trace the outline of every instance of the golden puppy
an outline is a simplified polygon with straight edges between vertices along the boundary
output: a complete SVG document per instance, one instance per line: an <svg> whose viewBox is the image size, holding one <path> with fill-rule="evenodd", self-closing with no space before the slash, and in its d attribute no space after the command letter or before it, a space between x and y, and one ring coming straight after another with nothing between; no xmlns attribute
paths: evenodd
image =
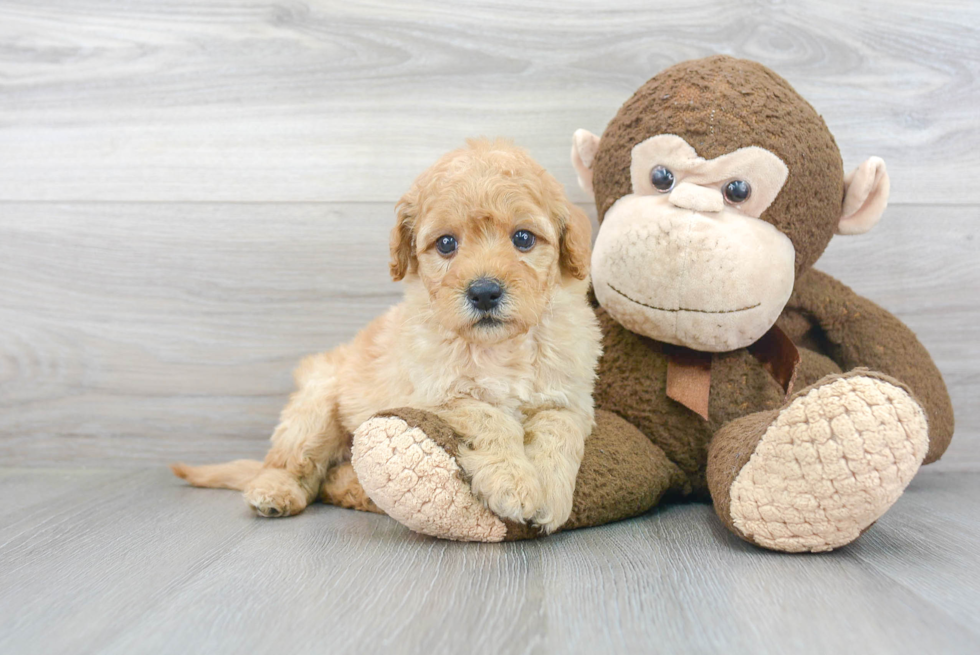
<svg viewBox="0 0 980 655"><path fill-rule="evenodd" d="M295 373L297 389L284 410L264 463L242 460L214 466L173 466L175 474L198 486L242 489L248 503L262 516L295 515L320 494L330 503L372 509L349 466L351 435L357 426L379 411L399 406L430 410L451 425L465 441L459 463L471 478L473 491L500 517L536 523L549 533L565 522L571 510L573 491L587 436L593 427L593 388L601 334L586 299L591 229L587 218L565 198L561 185L522 150L505 141L473 140L464 148L449 153L419 177L397 206L397 224L391 235L391 276L406 283L405 300L371 323L348 344L304 360Z"/></svg>

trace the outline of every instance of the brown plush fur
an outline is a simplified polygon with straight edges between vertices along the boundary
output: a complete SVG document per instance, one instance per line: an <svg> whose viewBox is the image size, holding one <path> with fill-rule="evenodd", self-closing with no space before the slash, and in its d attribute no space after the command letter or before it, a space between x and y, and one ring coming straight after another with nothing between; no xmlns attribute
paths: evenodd
<svg viewBox="0 0 980 655"><path fill-rule="evenodd" d="M810 392L807 406L818 413L800 429L813 430L798 441L799 455L787 441L769 445L773 465L814 465L813 448L822 447L819 465L846 474L813 481L822 488L808 496L807 478L785 478L773 468L741 486L767 494L789 488L765 487L771 483L800 487L806 507L766 505L766 512L815 516L795 523L776 517L772 534L750 535L735 528L753 517L733 516L731 493L741 471L758 453L757 446L777 420L791 415L792 399L746 348L711 354L711 385L707 421L665 395L669 346L628 330L596 303L595 308L604 336L595 395L597 423L582 461L569 528L593 525L643 513L667 495L713 500L720 518L736 533L766 547L781 550L825 550L843 545L866 529L897 497L922 461L933 462L943 454L953 434L953 410L942 377L929 355L910 330L894 316L832 278L810 268L826 247L841 220L845 186L839 151L823 120L783 79L759 64L723 56L675 65L650 80L623 107L602 135L591 172L600 221L617 200L631 192L631 151L634 145L658 134L680 135L704 158L714 158L744 146L760 146L777 155L789 168L789 176L777 199L760 217L787 234L796 250L795 290L776 323L800 350L795 388ZM881 416L879 433L873 421L860 426L871 439L844 457L822 411L836 408L858 417ZM864 385L861 397L823 396L811 392L829 389L845 378ZM414 420L451 447L453 436L432 417L414 416ZM833 506L838 483L857 493L863 507ZM508 539L535 537L538 533L509 525ZM842 431L861 419L846 417ZM870 472L847 471L853 464ZM794 456L812 459L793 463Z"/></svg>
<svg viewBox="0 0 980 655"><path fill-rule="evenodd" d="M597 409L617 414L639 429L684 472L694 498L714 498L719 515L728 523L726 490L753 451L750 447L785 403L783 390L746 349L713 355L709 418L707 422L665 396L667 362L662 344L632 333L615 322L601 307L596 309L604 335L595 399ZM921 403L929 419L929 449L925 463L938 460L950 442L953 431L953 410L941 374L914 334L895 317L824 273L812 270L797 282L797 288L778 324L796 341L802 358L796 386L802 390L829 376L864 365L901 381ZM709 445L723 444L715 455L717 478L709 491ZM591 466L586 459L582 470Z"/></svg>
<svg viewBox="0 0 980 655"><path fill-rule="evenodd" d="M822 118L786 81L759 63L719 56L680 63L665 70L644 84L623 106L603 134L593 167L596 204L600 221L615 201L631 192L629 172L632 146L658 134L673 134L684 138L702 158L711 159L745 146L760 146L776 154L793 171L776 200L761 217L772 223L790 238L796 250L797 276L816 261L833 235L840 215L843 192L843 166L837 145Z"/></svg>
<svg viewBox="0 0 980 655"><path fill-rule="evenodd" d="M808 270L830 241L840 218L844 184L838 146L820 116L779 76L757 63L720 56L678 64L654 77L628 100L603 134L593 166L595 196L600 219L619 198L631 192L629 171L632 145L662 133L681 135L704 158L714 158L742 146L761 146L780 156L791 172L776 201L760 216L789 236L796 250L797 283L777 324L798 344L801 359L796 388L829 383L836 374L863 366L912 392L928 416L929 446L925 464L940 458L953 434L953 410L941 374L913 333L894 316L825 274ZM667 362L664 345L628 331L597 306L604 337L596 395L596 409L614 412L645 433L685 474L695 496L713 498L720 517L730 526L728 490L767 427L787 404L781 388L744 349L713 355L709 420L705 422L664 395Z"/></svg>
<svg viewBox="0 0 980 655"><path fill-rule="evenodd" d="M782 324L789 335L801 342L813 344L847 371L861 366L883 373L907 385L925 410L929 425L930 447L923 464L929 464L939 459L950 444L954 430L953 408L944 380L925 348L908 328L896 317L871 301L858 295L836 279L817 270L810 270L798 283L785 312Z"/></svg>
<svg viewBox="0 0 980 655"><path fill-rule="evenodd" d="M704 419L665 396L667 363L665 345L625 330L600 307L596 309L603 332L603 349L595 395L596 407L619 415L646 435L683 471L695 497L707 498L706 470L708 447L716 431L729 422L751 413L779 409L785 402L785 391L746 349L712 355L709 421ZM801 362L797 380L797 387L808 386L826 375L841 372L841 367L822 353L800 347Z"/></svg>

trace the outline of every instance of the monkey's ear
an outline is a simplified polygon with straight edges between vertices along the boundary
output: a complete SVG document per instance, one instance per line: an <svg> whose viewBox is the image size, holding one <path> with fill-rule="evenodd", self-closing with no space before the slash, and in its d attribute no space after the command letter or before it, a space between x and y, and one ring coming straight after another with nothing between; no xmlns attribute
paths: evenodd
<svg viewBox="0 0 980 655"><path fill-rule="evenodd" d="M845 192L842 209L842 215L838 224L837 233L843 235L863 234L871 229L880 219L886 207L890 190L890 180L883 160L878 157L871 157L845 177Z"/></svg>
<svg viewBox="0 0 980 655"><path fill-rule="evenodd" d="M577 129L573 135L573 143L571 153L572 164L576 171L580 187L593 198L594 196L592 164L599 145L600 137L584 129Z"/></svg>
<svg viewBox="0 0 980 655"><path fill-rule="evenodd" d="M414 270L417 263L414 251L414 232L417 216L419 196L417 190L413 188L400 199L396 205L396 224L390 235L390 273L393 281L401 281L409 271Z"/></svg>
<svg viewBox="0 0 980 655"><path fill-rule="evenodd" d="M590 219L581 209L568 202L569 212L560 236L560 265L565 272L580 280L588 278L591 256L591 246L592 228Z"/></svg>

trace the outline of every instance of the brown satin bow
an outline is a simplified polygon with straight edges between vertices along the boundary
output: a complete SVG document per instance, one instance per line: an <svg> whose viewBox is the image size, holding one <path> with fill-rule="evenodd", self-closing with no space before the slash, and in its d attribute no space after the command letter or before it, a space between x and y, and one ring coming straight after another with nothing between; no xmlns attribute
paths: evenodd
<svg viewBox="0 0 980 655"><path fill-rule="evenodd" d="M677 346L670 346L665 349L668 358L666 395L708 420L708 411L710 391L712 354ZM746 349L759 360L765 370L781 385L787 397L792 393L800 361L799 351L788 336L775 324L765 335Z"/></svg>

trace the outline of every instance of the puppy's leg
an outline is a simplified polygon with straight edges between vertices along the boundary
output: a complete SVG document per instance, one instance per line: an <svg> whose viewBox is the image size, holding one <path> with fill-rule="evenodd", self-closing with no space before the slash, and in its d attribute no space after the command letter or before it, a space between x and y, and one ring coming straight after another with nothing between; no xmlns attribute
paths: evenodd
<svg viewBox="0 0 980 655"><path fill-rule="evenodd" d="M353 469L351 462L344 462L328 470L323 481L320 492L320 499L325 503L341 507L370 512L384 514L365 492Z"/></svg>
<svg viewBox="0 0 980 655"><path fill-rule="evenodd" d="M272 447L266 456L262 470L244 489L245 500L262 516L271 517L289 516L301 512L319 493L326 470L341 459L346 449L346 434L339 422L334 368L329 356L320 355L301 365L297 378L299 387L281 414L280 421L272 437Z"/></svg>
<svg viewBox="0 0 980 655"><path fill-rule="evenodd" d="M541 482L543 500L532 520L543 528L546 533L554 532L566 522L571 512L576 479L583 458L586 438L591 432L593 420L583 412L550 409L537 412L525 423L524 427L529 438L526 453Z"/></svg>
<svg viewBox="0 0 980 655"><path fill-rule="evenodd" d="M436 413L465 438L460 448L458 458L462 467L470 477L472 490L497 516L524 523L534 516L542 502L542 492L538 477L524 451L524 429L516 418L488 404L476 401L461 401Z"/></svg>

